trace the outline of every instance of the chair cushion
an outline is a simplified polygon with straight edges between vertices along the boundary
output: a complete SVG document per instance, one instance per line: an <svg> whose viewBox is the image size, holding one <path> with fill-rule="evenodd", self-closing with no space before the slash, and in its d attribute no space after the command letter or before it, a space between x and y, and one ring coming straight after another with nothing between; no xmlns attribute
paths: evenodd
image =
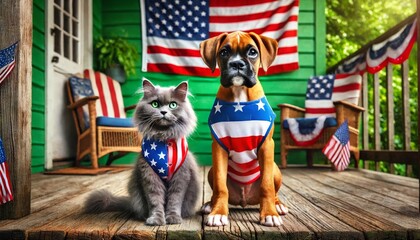
<svg viewBox="0 0 420 240"><path fill-rule="evenodd" d="M81 99L89 96L93 96L94 94L91 84L91 81L88 79L81 78L74 76L69 77L69 81L72 97L73 95L73 101L77 101ZM89 128L89 112L88 107L89 106L85 105L83 107L79 107L76 111L77 111L77 116L80 128L83 131L88 128Z"/></svg>
<svg viewBox="0 0 420 240"><path fill-rule="evenodd" d="M132 118L122 118L104 117L97 117L97 122L95 123L99 126L119 127L134 127L133 121Z"/></svg>
<svg viewBox="0 0 420 240"><path fill-rule="evenodd" d="M124 110L123 98L122 96L121 87L119 83L103 73L95 71L91 69L85 69L84 72L84 77L91 80L92 90L93 88L94 95L99 97L96 107L97 116L113 117L118 118L125 118L126 114Z"/></svg>
<svg viewBox="0 0 420 240"><path fill-rule="evenodd" d="M317 118L295 118L295 119L299 124L299 131L303 134L307 134L311 133L314 129ZM324 128L329 127L337 126L337 123L336 118L331 117L327 117L325 120L324 124ZM283 128L285 129L289 129L289 125L288 121L283 121Z"/></svg>

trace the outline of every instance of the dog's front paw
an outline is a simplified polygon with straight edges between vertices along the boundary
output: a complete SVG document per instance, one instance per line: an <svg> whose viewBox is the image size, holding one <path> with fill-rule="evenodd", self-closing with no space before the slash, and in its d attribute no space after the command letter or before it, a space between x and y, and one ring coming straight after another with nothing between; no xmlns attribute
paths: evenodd
<svg viewBox="0 0 420 240"><path fill-rule="evenodd" d="M276 226L276 227L282 225L283 223L282 218L279 216L272 216L268 215L270 216L263 217L260 222L262 225L271 227Z"/></svg>
<svg viewBox="0 0 420 240"><path fill-rule="evenodd" d="M225 226L229 224L229 221L227 215L221 215L217 214L215 215L209 215L207 218L206 226Z"/></svg>
<svg viewBox="0 0 420 240"><path fill-rule="evenodd" d="M210 202L206 202L201 208L201 212L204 214L208 214L212 211L211 202L209 201Z"/></svg>
<svg viewBox="0 0 420 240"><path fill-rule="evenodd" d="M167 215L166 216L166 223L169 224L179 224L183 221L182 220L181 216L174 214L169 214Z"/></svg>
<svg viewBox="0 0 420 240"><path fill-rule="evenodd" d="M282 204L276 204L276 209L278 213L278 214L282 215L286 215L289 211L287 207Z"/></svg>

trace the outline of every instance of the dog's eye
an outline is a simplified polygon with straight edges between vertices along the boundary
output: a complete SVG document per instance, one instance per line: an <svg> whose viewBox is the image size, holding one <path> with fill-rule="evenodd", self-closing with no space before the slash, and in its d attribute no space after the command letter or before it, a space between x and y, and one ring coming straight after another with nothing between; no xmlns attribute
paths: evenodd
<svg viewBox="0 0 420 240"><path fill-rule="evenodd" d="M252 48L250 49L249 49L248 53L248 57L250 57L254 58L258 56L258 51L256 49Z"/></svg>
<svg viewBox="0 0 420 240"><path fill-rule="evenodd" d="M227 49L222 49L219 54L221 57L227 57L229 53Z"/></svg>

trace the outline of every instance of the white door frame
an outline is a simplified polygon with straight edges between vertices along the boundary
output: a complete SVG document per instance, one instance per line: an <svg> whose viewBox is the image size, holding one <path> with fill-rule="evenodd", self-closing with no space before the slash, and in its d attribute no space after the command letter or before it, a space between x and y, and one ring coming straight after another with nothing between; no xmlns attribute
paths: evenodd
<svg viewBox="0 0 420 240"><path fill-rule="evenodd" d="M52 62L52 58L54 57L54 51L53 46L54 39L50 30L54 27L53 16L54 13L53 8L53 0L45 0L45 43L46 56L45 61L45 116L45 136L44 169L53 169L52 148L52 144L48 137L53 134L53 130L48 128L49 124L52 120L48 108L48 103L55 100L51 93L59 89L51 89L47 81L54 78L55 69L57 69ZM83 26L81 34L81 43L80 47L81 51L80 58L80 63L83 68L91 68L92 66L93 53L92 26L92 0L79 0L79 4L83 4L82 17L82 21L79 26ZM77 74L74 72L68 72L68 74ZM74 126L62 126L65 127L74 128ZM64 95L63 98L67 99L67 95ZM63 61L62 57L59 61ZM64 109L67 106L63 106ZM76 155L75 151L74 155Z"/></svg>

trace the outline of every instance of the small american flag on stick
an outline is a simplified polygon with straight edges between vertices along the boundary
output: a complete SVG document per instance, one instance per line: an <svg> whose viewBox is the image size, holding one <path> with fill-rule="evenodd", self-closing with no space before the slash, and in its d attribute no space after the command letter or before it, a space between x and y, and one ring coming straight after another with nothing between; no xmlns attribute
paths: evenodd
<svg viewBox="0 0 420 240"><path fill-rule="evenodd" d="M6 158L2 140L0 137L0 205L13 200L13 196L12 194L10 178L6 161Z"/></svg>
<svg viewBox="0 0 420 240"><path fill-rule="evenodd" d="M4 49L0 50L0 84L2 83L5 78L7 78L15 66L15 51L17 44L17 42Z"/></svg>
<svg viewBox="0 0 420 240"><path fill-rule="evenodd" d="M350 160L350 150L349 131L348 124L347 120L341 124L329 141L323 149L322 151L327 157L334 165L336 170L341 171L347 168L349 164Z"/></svg>

